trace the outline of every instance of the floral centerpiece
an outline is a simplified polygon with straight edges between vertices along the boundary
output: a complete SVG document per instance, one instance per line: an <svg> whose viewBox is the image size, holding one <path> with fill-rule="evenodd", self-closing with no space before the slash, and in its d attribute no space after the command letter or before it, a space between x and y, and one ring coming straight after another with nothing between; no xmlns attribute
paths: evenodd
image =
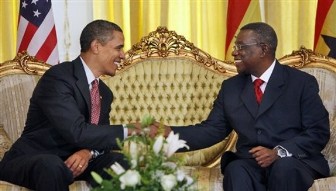
<svg viewBox="0 0 336 191"><path fill-rule="evenodd" d="M171 131L167 138L164 138L162 131L163 128L159 128L159 132L154 139L149 136L149 126L154 122L154 118L150 116L145 116L141 122L142 131L140 135L133 135L127 138L123 142L118 141L121 151L129 162L130 168L125 170L119 163L115 163L108 169L105 170L112 178L103 180L101 176L94 172L91 173L93 177L99 186L93 189L93 191L121 190L152 191L183 191L190 190L194 180L182 170L181 171L182 160L173 156L176 151L181 148L189 148L184 140L180 140L178 134L175 134Z"/></svg>

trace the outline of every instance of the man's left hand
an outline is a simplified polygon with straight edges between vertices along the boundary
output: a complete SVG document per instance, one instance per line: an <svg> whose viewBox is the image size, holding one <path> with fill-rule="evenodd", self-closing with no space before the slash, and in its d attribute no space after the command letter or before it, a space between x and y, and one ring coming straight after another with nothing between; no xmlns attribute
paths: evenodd
<svg viewBox="0 0 336 191"><path fill-rule="evenodd" d="M260 166L265 168L266 167L270 166L278 157L276 150L267 148L262 146L258 146L253 148L248 152L252 154L252 155Z"/></svg>
<svg viewBox="0 0 336 191"><path fill-rule="evenodd" d="M80 150L71 155L65 162L66 166L73 172L73 176L76 177L82 173L83 173L86 168L87 168L89 161L91 158L92 157L91 154L90 150L85 149L81 149L83 150Z"/></svg>

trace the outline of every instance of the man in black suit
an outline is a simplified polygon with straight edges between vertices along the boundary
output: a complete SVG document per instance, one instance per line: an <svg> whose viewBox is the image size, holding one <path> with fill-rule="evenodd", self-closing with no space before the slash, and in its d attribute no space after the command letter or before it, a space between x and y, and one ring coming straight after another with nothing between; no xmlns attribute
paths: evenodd
<svg viewBox="0 0 336 191"><path fill-rule="evenodd" d="M180 134L180 138L186 140L191 149L199 149L208 147L222 140L234 129L238 134L237 151L224 153L221 166L224 177L223 186L225 191L306 191L312 184L314 179L329 176L328 164L321 152L327 143L330 135L328 114L318 94L319 90L318 83L314 77L301 71L280 64L275 58L277 43L277 36L272 27L264 23L251 23L242 27L237 37L232 54L238 71L237 75L223 82L217 98L214 102L213 107L207 119L199 124L183 127L167 127L166 132L173 131ZM261 81L261 87L254 86L255 81Z"/></svg>
<svg viewBox="0 0 336 191"><path fill-rule="evenodd" d="M86 180L93 183L90 172L103 173L103 169L117 161L126 167L127 165L120 153L110 152L111 149L117 148L116 139L122 139L136 130L125 128L121 125L109 125L109 115L113 98L112 92L104 82L99 80L99 76L104 75L114 76L118 64L124 57L123 47L125 42L122 30L119 26L111 22L102 20L97 20L88 24L83 30L80 38L81 52L80 56L71 62L65 62L50 68L42 77L36 87L31 98L25 128L20 138L16 141L0 163L0 179L38 191L60 191L69 190L68 186L75 180ZM97 102L98 108L95 122L91 118L92 112L90 91L93 87L92 82L98 79L98 97Z"/></svg>

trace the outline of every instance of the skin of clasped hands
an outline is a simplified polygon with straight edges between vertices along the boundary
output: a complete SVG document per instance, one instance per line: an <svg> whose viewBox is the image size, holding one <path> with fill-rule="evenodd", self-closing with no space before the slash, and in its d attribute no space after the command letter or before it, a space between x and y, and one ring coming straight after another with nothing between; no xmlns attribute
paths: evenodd
<svg viewBox="0 0 336 191"><path fill-rule="evenodd" d="M152 138L156 137L159 133L161 133L165 136L163 137L167 137L171 130L172 129L168 126L162 124L158 122L154 121L148 128L149 128L149 132L147 132L151 138ZM141 126L140 122L136 122L134 123L128 124L133 127L132 128L128 128L128 136L135 135L141 135L142 132L143 134L143 130Z"/></svg>
<svg viewBox="0 0 336 191"><path fill-rule="evenodd" d="M258 147L253 147L253 148L249 150L249 152L252 156L257 162L261 167L265 168L270 166L273 162L279 158L278 154L277 156L277 151L274 149L267 148L262 146L256 146Z"/></svg>
<svg viewBox="0 0 336 191"><path fill-rule="evenodd" d="M167 137L172 130L170 127L170 126L165 125L161 123L155 121L155 123L154 121L150 127L149 135L153 138L159 134L161 134L165 137Z"/></svg>

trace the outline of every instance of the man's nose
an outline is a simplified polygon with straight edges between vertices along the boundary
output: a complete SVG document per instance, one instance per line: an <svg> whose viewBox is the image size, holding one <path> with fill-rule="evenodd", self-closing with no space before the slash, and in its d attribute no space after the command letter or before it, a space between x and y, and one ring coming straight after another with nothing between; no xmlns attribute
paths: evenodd
<svg viewBox="0 0 336 191"><path fill-rule="evenodd" d="M232 51L231 55L234 56L238 55L238 50L232 50Z"/></svg>

